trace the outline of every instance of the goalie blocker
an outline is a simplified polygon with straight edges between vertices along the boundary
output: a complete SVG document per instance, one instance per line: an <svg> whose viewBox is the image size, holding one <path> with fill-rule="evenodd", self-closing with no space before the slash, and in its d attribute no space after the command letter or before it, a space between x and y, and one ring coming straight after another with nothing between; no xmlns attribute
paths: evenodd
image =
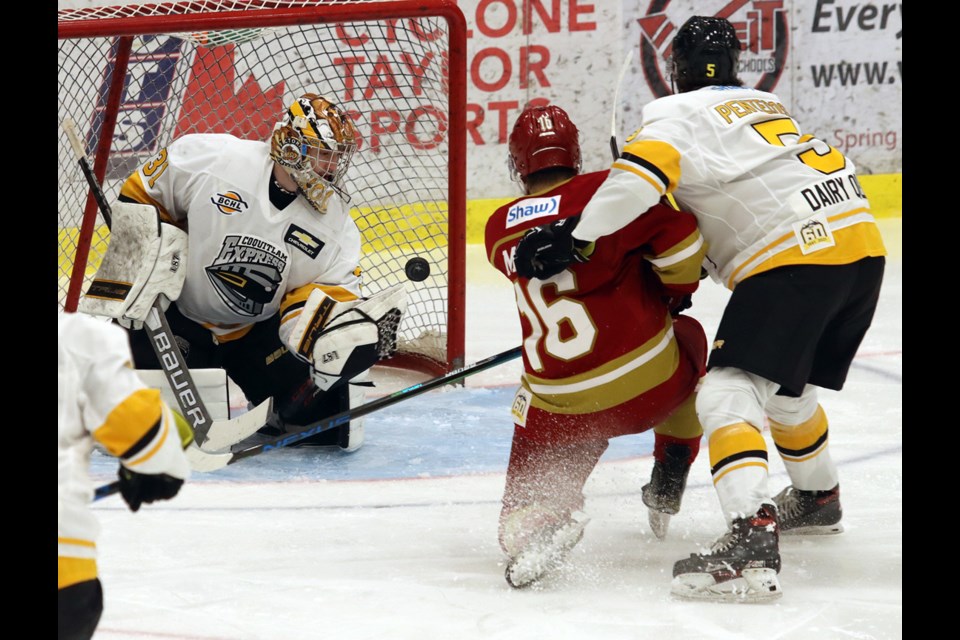
<svg viewBox="0 0 960 640"><path fill-rule="evenodd" d="M112 209L111 241L97 274L79 305L79 310L85 313L113 318L128 328L141 329L155 301L159 300L164 311L179 296L185 281L188 240L186 232L172 225L160 222L155 207L146 204L118 202Z"/></svg>

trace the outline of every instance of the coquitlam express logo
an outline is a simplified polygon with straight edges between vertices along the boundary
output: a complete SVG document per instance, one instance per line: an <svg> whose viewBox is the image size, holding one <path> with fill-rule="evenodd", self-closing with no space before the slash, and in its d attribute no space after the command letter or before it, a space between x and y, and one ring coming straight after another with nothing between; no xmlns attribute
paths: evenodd
<svg viewBox="0 0 960 640"><path fill-rule="evenodd" d="M730 0L724 4L702 2L696 4L699 15L713 15L726 18L732 23L744 48L741 53L739 75L744 84L765 91L773 91L785 69L789 35L788 16L783 0ZM640 55L641 67L648 86L656 98L672 94L668 66L672 42L676 32L689 15L669 10L670 0L650 0L645 14L637 20L640 27ZM711 14L703 5L716 4L717 10Z"/></svg>

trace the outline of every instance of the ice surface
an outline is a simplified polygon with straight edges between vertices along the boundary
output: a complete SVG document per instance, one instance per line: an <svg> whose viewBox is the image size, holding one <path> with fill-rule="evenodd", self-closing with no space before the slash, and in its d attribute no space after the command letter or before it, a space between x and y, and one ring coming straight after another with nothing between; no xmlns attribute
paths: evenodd
<svg viewBox="0 0 960 640"><path fill-rule="evenodd" d="M892 251L879 310L842 393L824 392L821 401L829 416L832 453L840 468L845 534L827 537L786 537L781 541L783 599L768 605L728 605L674 601L668 594L672 563L715 539L724 529L704 447L693 469L681 512L673 518L667 539L659 542L650 531L639 493L651 470L651 434L616 439L586 486L587 510L592 520L566 568L536 590L514 591L503 580L504 563L495 535L511 431L508 412L520 365L517 360L468 379L467 386L433 391L368 416L366 445L354 454L287 448L251 458L213 474L195 475L174 501L149 505L132 515L116 495L94 505L104 528L99 550L106 605L97 640L183 639L188 640L471 640L475 639L572 640L892 639L902 637L902 269L899 220L882 222ZM473 362L520 344L511 290L472 247L468 275L467 361ZM727 293L708 280L690 310L712 337ZM379 370L376 377L381 393L408 386L419 377ZM116 462L100 455L93 462L98 481L111 482ZM781 462L771 455L773 493L788 483Z"/></svg>

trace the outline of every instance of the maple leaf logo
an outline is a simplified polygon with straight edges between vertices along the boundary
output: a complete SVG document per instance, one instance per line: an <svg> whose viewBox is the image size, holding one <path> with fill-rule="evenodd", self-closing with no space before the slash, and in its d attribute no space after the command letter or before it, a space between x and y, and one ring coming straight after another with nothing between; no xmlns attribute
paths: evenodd
<svg viewBox="0 0 960 640"><path fill-rule="evenodd" d="M242 139L257 140L268 140L274 125L284 110L284 81L264 91L251 74L235 94L233 89L235 84L234 43L225 45L198 49L191 71L174 135L178 137L190 133L228 133Z"/></svg>

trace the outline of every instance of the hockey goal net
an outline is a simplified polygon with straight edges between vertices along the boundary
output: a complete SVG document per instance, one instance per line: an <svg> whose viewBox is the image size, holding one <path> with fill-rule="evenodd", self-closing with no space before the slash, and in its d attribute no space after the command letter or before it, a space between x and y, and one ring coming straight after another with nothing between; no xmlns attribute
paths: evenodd
<svg viewBox="0 0 960 640"><path fill-rule="evenodd" d="M189 133L229 133L242 138L267 140L278 117L293 98L308 92L332 94L355 119L361 140L348 176L351 211L364 237L364 288L369 295L402 281L408 289L408 311L400 327L399 353L389 364L436 374L463 366L465 293L466 25L453 0L201 0L180 2L59 10L58 15L58 88L60 119L73 119L108 201L113 202L125 177L178 136ZM74 311L103 255L110 238L64 131L60 128L58 155L58 290L60 310ZM427 259L431 274L421 282L408 281L403 267L415 255Z"/></svg>

